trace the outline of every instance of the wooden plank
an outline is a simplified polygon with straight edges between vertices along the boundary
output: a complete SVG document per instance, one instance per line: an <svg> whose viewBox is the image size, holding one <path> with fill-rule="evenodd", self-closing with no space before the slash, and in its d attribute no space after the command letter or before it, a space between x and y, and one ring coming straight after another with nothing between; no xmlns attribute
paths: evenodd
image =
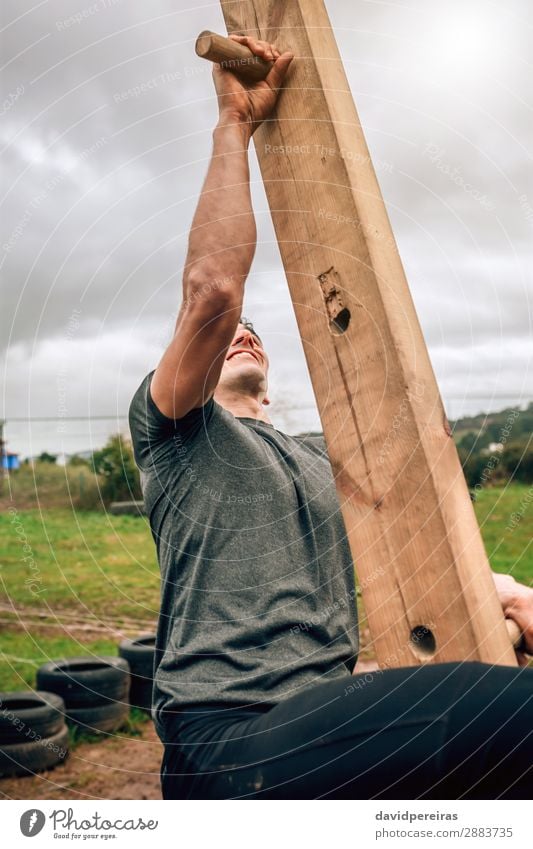
<svg viewBox="0 0 533 849"><path fill-rule="evenodd" d="M274 114L253 136L337 486L339 498L379 664L382 668L466 659L514 665L516 661L453 440L380 191L324 4L318 0L221 2L228 32L252 34L296 54Z"/></svg>

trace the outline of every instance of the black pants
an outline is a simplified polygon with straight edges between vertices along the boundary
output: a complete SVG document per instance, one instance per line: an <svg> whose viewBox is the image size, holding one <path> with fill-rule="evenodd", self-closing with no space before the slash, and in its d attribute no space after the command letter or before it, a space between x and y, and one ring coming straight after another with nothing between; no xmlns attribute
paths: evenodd
<svg viewBox="0 0 533 849"><path fill-rule="evenodd" d="M356 799L522 799L533 798L533 669L494 666L478 663L450 663L384 671L318 684L268 709L213 706L201 713L182 714L174 729L173 742L166 743L162 771L163 798L168 799L274 798L289 799L339 798Z"/></svg>

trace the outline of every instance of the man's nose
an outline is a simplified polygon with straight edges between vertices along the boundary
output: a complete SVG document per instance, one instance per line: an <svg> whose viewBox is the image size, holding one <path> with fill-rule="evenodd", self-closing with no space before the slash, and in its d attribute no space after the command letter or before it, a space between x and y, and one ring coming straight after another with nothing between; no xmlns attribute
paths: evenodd
<svg viewBox="0 0 533 849"><path fill-rule="evenodd" d="M248 345L253 348L253 337L250 332L246 331L246 332L242 334L235 340L234 345Z"/></svg>

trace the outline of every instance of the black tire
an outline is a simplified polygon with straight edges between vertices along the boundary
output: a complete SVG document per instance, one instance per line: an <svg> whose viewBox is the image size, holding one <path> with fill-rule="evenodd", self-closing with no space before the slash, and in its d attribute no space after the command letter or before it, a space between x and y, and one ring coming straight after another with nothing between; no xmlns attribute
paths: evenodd
<svg viewBox="0 0 533 849"><path fill-rule="evenodd" d="M130 665L131 677L130 700L131 705L151 713L155 648L156 637L154 633L140 635L133 639L124 639L119 645L119 655L127 660Z"/></svg>
<svg viewBox="0 0 533 849"><path fill-rule="evenodd" d="M131 671L137 674L152 676L155 651L156 634L152 633L140 635L133 639L126 639L121 641L118 648L119 656L128 661Z"/></svg>
<svg viewBox="0 0 533 849"><path fill-rule="evenodd" d="M44 664L37 672L37 687L56 693L64 699L67 709L127 700L129 689L129 665L124 658L110 656L106 657L78 657L62 659Z"/></svg>
<svg viewBox="0 0 533 849"><path fill-rule="evenodd" d="M0 744L17 743L21 744L31 741L37 735L44 738L52 736L58 732L64 723L65 703L57 694L38 691L16 691L12 692L0 693Z"/></svg>
<svg viewBox="0 0 533 849"><path fill-rule="evenodd" d="M49 737L20 744L5 744L0 747L0 776L5 777L17 775L26 775L49 769L64 761L68 754L69 746L69 737L67 725L63 724L57 733Z"/></svg>
<svg viewBox="0 0 533 849"><path fill-rule="evenodd" d="M103 733L115 731L124 724L129 715L130 705L126 702L118 702L90 707L69 709L67 717L67 722L80 728L87 733Z"/></svg>

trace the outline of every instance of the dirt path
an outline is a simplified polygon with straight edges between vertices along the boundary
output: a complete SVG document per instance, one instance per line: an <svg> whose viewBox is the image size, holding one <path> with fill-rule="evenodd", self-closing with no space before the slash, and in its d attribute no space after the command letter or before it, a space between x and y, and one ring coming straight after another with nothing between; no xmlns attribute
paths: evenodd
<svg viewBox="0 0 533 849"><path fill-rule="evenodd" d="M86 609L74 610L72 604L67 610L55 605L53 611L45 609L39 610L21 605L16 606L10 603L0 602L0 625L7 626L23 626L25 631L32 632L39 628L39 633L46 632L52 634L57 633L58 629L62 630L69 635L79 632L92 632L105 637L123 639L126 635L135 636L141 633L154 632L157 624L156 619L133 619L119 615L106 619L95 614L87 614Z"/></svg>
<svg viewBox="0 0 533 849"><path fill-rule="evenodd" d="M15 799L72 799L161 799L160 786L160 766L163 749L151 721L142 726L141 736L127 737L116 734L96 743L82 743L72 751L65 763L52 770L23 778L0 779L0 798Z"/></svg>

